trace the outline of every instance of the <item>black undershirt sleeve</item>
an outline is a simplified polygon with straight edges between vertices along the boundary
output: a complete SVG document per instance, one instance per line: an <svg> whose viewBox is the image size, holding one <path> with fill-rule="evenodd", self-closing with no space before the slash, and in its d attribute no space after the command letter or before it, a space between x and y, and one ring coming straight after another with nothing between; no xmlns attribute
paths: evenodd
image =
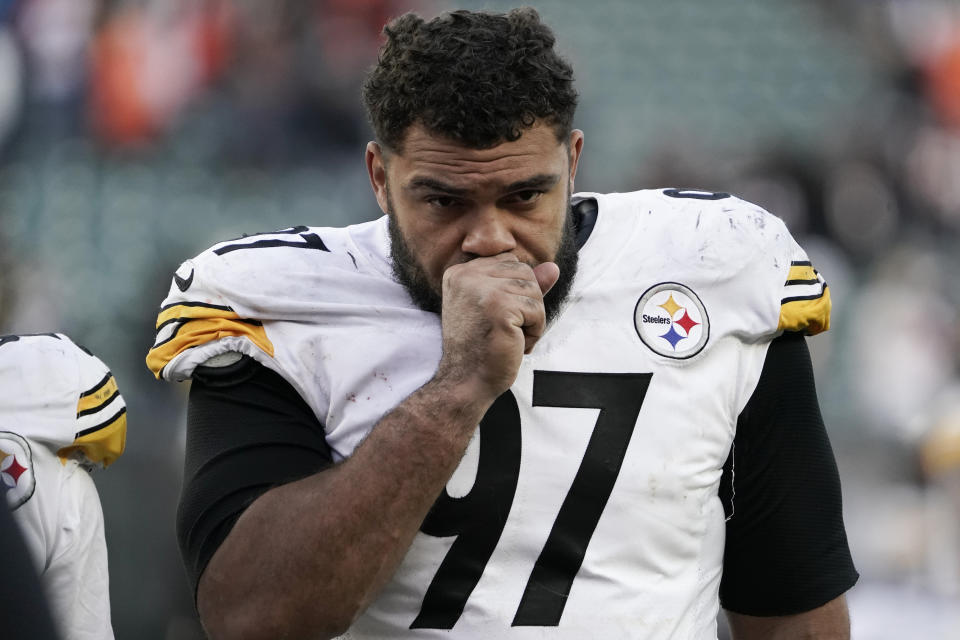
<svg viewBox="0 0 960 640"><path fill-rule="evenodd" d="M177 537L189 579L195 593L199 579L208 562L242 513L257 498L271 488L308 476L333 464L322 426L306 402L279 374L245 356L238 363L225 367L199 367L194 374L189 398L184 482L177 515Z"/></svg>
<svg viewBox="0 0 960 640"><path fill-rule="evenodd" d="M772 341L757 387L739 419L734 444L724 470L720 493L728 517L723 576L719 592L723 608L742 614L758 616L789 615L811 610L846 592L859 579L850 554L842 517L840 482L836 464L820 412L808 349L803 335L790 332Z"/></svg>

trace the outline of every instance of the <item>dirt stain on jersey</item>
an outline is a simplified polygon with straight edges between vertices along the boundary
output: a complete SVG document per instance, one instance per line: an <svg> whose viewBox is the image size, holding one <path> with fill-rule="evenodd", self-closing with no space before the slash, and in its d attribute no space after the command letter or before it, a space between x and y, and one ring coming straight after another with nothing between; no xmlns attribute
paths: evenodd
<svg viewBox="0 0 960 640"><path fill-rule="evenodd" d="M375 370L373 373L373 377L383 381L386 384L388 389L392 391L393 387L390 385L388 376L383 372Z"/></svg>

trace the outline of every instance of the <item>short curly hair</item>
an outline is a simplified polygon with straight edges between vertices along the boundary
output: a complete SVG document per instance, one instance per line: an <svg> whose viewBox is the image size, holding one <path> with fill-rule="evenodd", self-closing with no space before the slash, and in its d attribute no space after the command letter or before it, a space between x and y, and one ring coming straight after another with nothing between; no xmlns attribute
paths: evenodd
<svg viewBox="0 0 960 640"><path fill-rule="evenodd" d="M387 40L381 49L377 64L370 70L363 85L363 101L378 142L399 153L409 126L419 123L429 131L473 148L487 148L518 139L526 128L541 120L554 128L558 141L568 140L577 103L572 66L554 50L555 36L533 8L517 8L505 14L457 10L427 21L410 12L389 22L383 29Z"/></svg>

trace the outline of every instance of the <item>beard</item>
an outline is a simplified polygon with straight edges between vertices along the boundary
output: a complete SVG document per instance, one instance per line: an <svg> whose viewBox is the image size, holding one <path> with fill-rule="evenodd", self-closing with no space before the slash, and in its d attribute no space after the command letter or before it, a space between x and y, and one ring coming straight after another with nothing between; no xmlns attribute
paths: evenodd
<svg viewBox="0 0 960 640"><path fill-rule="evenodd" d="M388 228L390 240L392 269L394 275L407 291L415 304L425 311L442 314L442 292L432 285L426 272L400 230L393 212L393 206L388 194ZM578 267L578 255L575 240L576 235L573 210L568 198L566 217L560 243L553 261L558 265L560 273L558 280L543 299L547 325L551 323L559 313L569 294Z"/></svg>

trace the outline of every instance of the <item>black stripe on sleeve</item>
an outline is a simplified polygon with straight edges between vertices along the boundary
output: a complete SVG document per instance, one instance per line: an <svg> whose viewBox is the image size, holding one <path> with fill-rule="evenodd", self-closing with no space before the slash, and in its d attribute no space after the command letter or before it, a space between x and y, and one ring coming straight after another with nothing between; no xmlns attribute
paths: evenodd
<svg viewBox="0 0 960 640"><path fill-rule="evenodd" d="M163 327L175 322L181 323L172 332L168 337L161 341L154 344L150 349L155 349L168 343L178 336L182 328L192 321L199 320L207 320L210 318L199 318L178 317L167 320L157 328L157 332L161 331ZM238 318L229 320L233 322L239 322L253 326L263 326L262 320Z"/></svg>
<svg viewBox="0 0 960 640"><path fill-rule="evenodd" d="M81 393L79 397L81 398L86 397L92 395L101 389L105 385L107 384L112 376L112 373L108 371L100 381L95 385L88 390Z"/></svg>
<svg viewBox="0 0 960 640"><path fill-rule="evenodd" d="M77 418L96 413L100 411L114 400L116 397L120 395L119 389L116 389L109 397L98 405L77 413Z"/></svg>
<svg viewBox="0 0 960 640"><path fill-rule="evenodd" d="M190 301L181 301L179 302L173 302L160 307L161 312L173 307L179 306L188 307L200 307L226 311L233 311L232 307L224 305L218 305L200 302Z"/></svg>
<svg viewBox="0 0 960 640"><path fill-rule="evenodd" d="M75 434L75 439L96 432L111 425L122 416L126 413L127 409L123 407L110 418L92 427L80 431Z"/></svg>
<svg viewBox="0 0 960 640"><path fill-rule="evenodd" d="M821 290L820 293L806 296L802 296L786 297L781 300L781 305L796 301L800 301L811 300L819 299L823 297L828 287L824 285Z"/></svg>

